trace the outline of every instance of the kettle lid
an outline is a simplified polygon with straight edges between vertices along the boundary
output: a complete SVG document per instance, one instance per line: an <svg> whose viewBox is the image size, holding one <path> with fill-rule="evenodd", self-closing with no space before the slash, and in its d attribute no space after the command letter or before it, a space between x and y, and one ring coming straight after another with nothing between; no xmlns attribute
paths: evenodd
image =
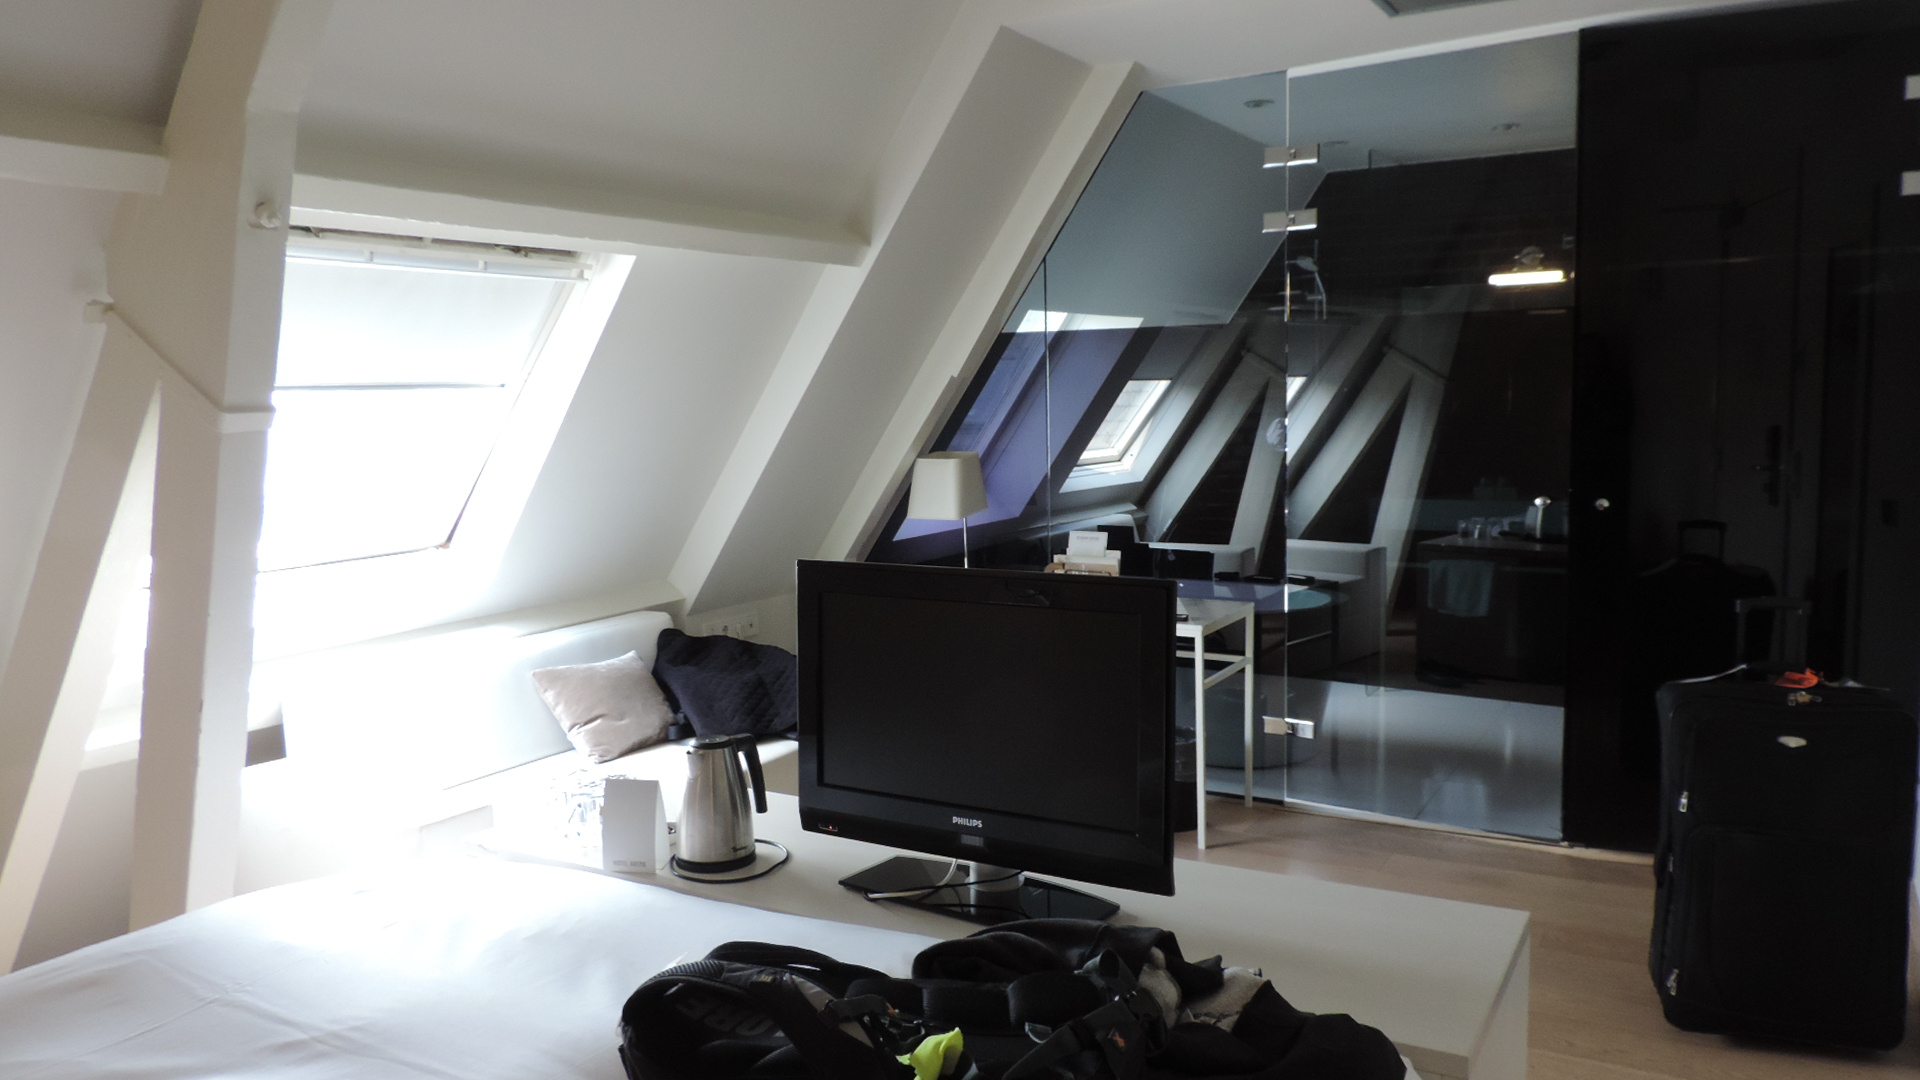
<svg viewBox="0 0 1920 1080"><path fill-rule="evenodd" d="M692 743L693 747L703 749L727 749L736 744L736 736L728 735L707 735L696 737Z"/></svg>

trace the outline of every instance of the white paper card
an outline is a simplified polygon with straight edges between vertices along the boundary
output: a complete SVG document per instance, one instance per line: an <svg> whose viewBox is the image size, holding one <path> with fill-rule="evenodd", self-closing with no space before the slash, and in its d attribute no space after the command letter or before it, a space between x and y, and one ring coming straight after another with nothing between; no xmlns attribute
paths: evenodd
<svg viewBox="0 0 1920 1080"><path fill-rule="evenodd" d="M659 781L612 777L605 781L601 820L603 870L622 873L653 873L662 867L668 857L668 828Z"/></svg>
<svg viewBox="0 0 1920 1080"><path fill-rule="evenodd" d="M1084 555L1098 555L1107 552L1107 534L1098 530L1074 530L1069 533L1067 554L1069 561Z"/></svg>

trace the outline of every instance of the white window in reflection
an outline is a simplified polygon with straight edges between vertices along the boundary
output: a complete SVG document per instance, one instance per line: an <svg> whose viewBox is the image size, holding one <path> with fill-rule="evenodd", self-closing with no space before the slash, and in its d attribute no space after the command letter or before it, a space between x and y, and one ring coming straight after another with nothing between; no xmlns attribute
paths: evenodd
<svg viewBox="0 0 1920 1080"><path fill-rule="evenodd" d="M422 550L450 543L464 507L563 302L585 277L585 262L570 253L512 251L483 246L334 234L289 241L272 429L270 433L259 569L268 571Z"/></svg>
<svg viewBox="0 0 1920 1080"><path fill-rule="evenodd" d="M1308 380L1306 376L1288 376L1286 380L1286 406L1291 407L1299 393Z"/></svg>
<svg viewBox="0 0 1920 1080"><path fill-rule="evenodd" d="M1080 467L1123 463L1135 448L1154 408L1170 385L1170 379L1128 380L1077 461Z"/></svg>

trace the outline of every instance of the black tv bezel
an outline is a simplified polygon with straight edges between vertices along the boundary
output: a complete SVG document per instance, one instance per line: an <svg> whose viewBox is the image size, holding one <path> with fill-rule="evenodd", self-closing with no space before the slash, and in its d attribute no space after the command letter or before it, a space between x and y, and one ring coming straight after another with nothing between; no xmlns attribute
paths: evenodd
<svg viewBox="0 0 1920 1080"><path fill-rule="evenodd" d="M799 806L802 829L930 854L1161 895L1173 895L1173 827L1174 661L1177 590L1173 581L893 564L802 560L797 563ZM1144 698L1158 704L1156 719L1141 731L1137 831L1128 833L822 784L820 777L820 669L821 597L834 592L1016 606L1059 606L1069 610L1117 611L1139 615L1142 632L1138 670ZM978 826L954 824L956 818L980 822Z"/></svg>

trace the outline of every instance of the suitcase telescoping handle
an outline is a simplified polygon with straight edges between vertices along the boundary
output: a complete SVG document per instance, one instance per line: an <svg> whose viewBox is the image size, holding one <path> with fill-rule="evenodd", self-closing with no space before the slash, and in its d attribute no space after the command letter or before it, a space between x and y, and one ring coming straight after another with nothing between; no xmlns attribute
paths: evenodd
<svg viewBox="0 0 1920 1080"><path fill-rule="evenodd" d="M1688 555L1687 542L1689 534L1707 532L1713 534L1715 545L1715 551L1712 557L1715 561L1724 562L1728 526L1726 522L1712 519L1689 519L1678 522L1679 551L1682 556Z"/></svg>
<svg viewBox="0 0 1920 1080"><path fill-rule="evenodd" d="M1749 662L1748 639L1749 624L1755 612L1771 613L1767 659L1769 666L1785 671L1803 669L1806 665L1807 625L1811 604L1807 601L1781 596L1736 599L1734 604L1736 616L1736 655L1743 664Z"/></svg>

